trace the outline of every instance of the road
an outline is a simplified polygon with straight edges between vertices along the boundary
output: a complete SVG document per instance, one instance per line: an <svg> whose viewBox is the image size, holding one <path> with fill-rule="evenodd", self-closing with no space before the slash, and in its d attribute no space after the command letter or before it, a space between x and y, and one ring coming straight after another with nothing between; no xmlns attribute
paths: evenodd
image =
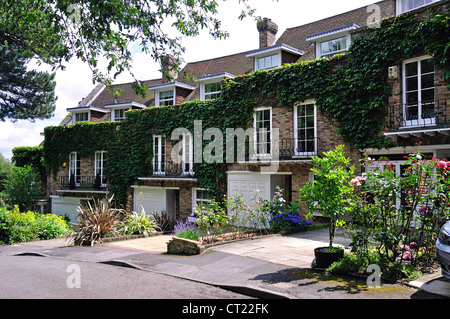
<svg viewBox="0 0 450 319"><path fill-rule="evenodd" d="M0 255L0 263L1 267L0 276L0 299L18 298L23 299L160 299L245 299L250 297L216 288L212 286L146 271L129 268L120 267L104 264L53 258L46 258L34 256L12 256Z"/></svg>

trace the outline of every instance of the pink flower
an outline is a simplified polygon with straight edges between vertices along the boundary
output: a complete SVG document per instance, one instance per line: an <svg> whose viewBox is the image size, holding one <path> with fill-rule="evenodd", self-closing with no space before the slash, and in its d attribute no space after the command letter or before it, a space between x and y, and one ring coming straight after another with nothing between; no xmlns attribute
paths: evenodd
<svg viewBox="0 0 450 319"><path fill-rule="evenodd" d="M361 186L363 182L364 181L368 178L365 176L358 176L354 178L351 181L351 182L354 187Z"/></svg>
<svg viewBox="0 0 450 319"><path fill-rule="evenodd" d="M439 169L447 169L445 168L449 167L448 162L446 162L442 160L438 162L437 167Z"/></svg>

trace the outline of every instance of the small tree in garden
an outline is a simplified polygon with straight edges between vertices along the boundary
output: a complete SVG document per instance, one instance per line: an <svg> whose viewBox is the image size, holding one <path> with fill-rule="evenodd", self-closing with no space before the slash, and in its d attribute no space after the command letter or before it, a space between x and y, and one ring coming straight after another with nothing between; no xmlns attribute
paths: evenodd
<svg viewBox="0 0 450 319"><path fill-rule="evenodd" d="M41 184L38 172L31 166L27 165L23 167L14 167L11 174L6 182L5 181L4 199L7 205L12 208L15 204L19 207L20 211L29 211L27 210L35 211L39 209L38 202L42 197L42 191Z"/></svg>
<svg viewBox="0 0 450 319"><path fill-rule="evenodd" d="M332 150L325 153L323 158L319 157L312 158L313 166L312 171L314 174L314 181L309 183L300 190L300 202L306 204L308 211L307 218L310 218L314 212L320 213L330 219L329 234L329 246L332 248L336 229L344 224L340 216L347 215L350 210L352 196L354 190L350 181L354 174L355 167L351 165L350 158L345 157L344 152L344 145L339 145Z"/></svg>

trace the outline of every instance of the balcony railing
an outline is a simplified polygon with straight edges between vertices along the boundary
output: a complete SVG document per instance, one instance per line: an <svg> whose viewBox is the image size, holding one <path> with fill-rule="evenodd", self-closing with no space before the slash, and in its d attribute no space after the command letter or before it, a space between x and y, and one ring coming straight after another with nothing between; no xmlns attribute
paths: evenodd
<svg viewBox="0 0 450 319"><path fill-rule="evenodd" d="M68 176L59 177L58 184L58 188L61 190L106 190L107 182L105 177L100 177L100 180L95 176L76 176L72 179Z"/></svg>
<svg viewBox="0 0 450 319"><path fill-rule="evenodd" d="M156 161L158 162L153 162L154 167L153 168L153 177L191 177L195 176L193 168L193 162L187 162L175 163L170 161L164 162Z"/></svg>
<svg viewBox="0 0 450 319"><path fill-rule="evenodd" d="M429 101L405 104L399 104L389 105L388 108L387 129L391 131L407 128L424 128L436 126L441 127L450 125L450 99L445 99L443 100Z"/></svg>
<svg viewBox="0 0 450 319"><path fill-rule="evenodd" d="M310 158L317 155L317 136L312 138L306 139L290 138L286 138L279 140L278 144L279 148L279 155L280 159Z"/></svg>

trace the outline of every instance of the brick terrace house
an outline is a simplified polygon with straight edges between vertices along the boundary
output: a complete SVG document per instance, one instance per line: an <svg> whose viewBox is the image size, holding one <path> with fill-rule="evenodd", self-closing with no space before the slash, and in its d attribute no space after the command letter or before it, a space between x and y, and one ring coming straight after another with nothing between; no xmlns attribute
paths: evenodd
<svg viewBox="0 0 450 319"><path fill-rule="evenodd" d="M221 82L225 79L249 74L257 70L277 68L284 64L330 57L336 54L346 52L360 28L367 26L369 13L367 6L308 24L287 29L277 38L278 26L268 18L257 24L260 46L254 50L197 62L189 62L172 82L163 77L169 72L172 61L169 57L162 67L162 78L145 81L149 89L145 98L135 95L130 84L115 84L116 88L125 90L117 100L103 85L99 85L75 107L66 109L70 114L60 125L72 125L81 121L100 122L121 121L126 118L125 111L132 109L145 109L151 106L165 106L198 99L203 100L215 99L220 93ZM266 139L262 142L256 138L256 157L270 160L271 153L265 146L271 147L274 138L272 131L279 128L278 142L280 158L278 171L268 174L261 174L261 162L254 162L229 164L227 170L226 191L227 195L242 194L249 204L256 189L266 198L271 198L277 186L285 190L285 196L288 201L298 199L298 190L310 180L311 158L331 149L344 142L337 132L332 119L318 111L314 99L298 102L293 108L275 104L269 99L260 102L255 111L253 126L256 132L264 132ZM369 155L376 157L392 155L398 170L402 167L403 156L410 153L419 139L425 144L421 147L431 156L450 158L449 128L446 116L449 91L441 79L441 71L434 68L429 56L407 56L389 69L389 82L392 87L392 95L389 102L388 123L384 134L394 139L400 147L384 150L372 149L366 150ZM169 157L171 144L166 136L153 134L153 174L139 177L131 188L134 210L139 211L142 206L148 212L166 211L178 219L184 219L191 215L194 204L210 200L211 196L208 191L199 187L193 166L192 136L183 137L182 164L173 164ZM71 153L69 163L60 169L55 178L48 176L48 191L49 203L53 213L73 215L78 203L108 194L108 178L103 171L108 159L107 152L99 151L88 157L81 157L75 152ZM435 1L385 0L375 3L380 9L381 19L430 6L446 5L449 1ZM346 150L356 163L362 156L362 151L349 145ZM192 74L197 81L186 80L183 74ZM100 176L100 187L94 187L96 175ZM69 185L72 177L75 187Z"/></svg>

